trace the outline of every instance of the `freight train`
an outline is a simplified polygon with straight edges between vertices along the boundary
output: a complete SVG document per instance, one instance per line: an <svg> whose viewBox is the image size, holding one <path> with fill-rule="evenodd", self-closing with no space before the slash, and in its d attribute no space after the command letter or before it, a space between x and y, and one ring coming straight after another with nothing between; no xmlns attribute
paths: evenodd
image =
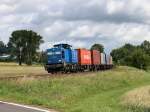
<svg viewBox="0 0 150 112"><path fill-rule="evenodd" d="M55 73L59 72L66 73L77 72L92 71L105 70L113 68L113 64L112 57L109 55L104 54L106 53L100 53L99 51L95 50L80 49L72 49L72 46L67 44L58 44L51 47L53 48L47 49L47 62L45 66L46 71L49 73Z"/></svg>

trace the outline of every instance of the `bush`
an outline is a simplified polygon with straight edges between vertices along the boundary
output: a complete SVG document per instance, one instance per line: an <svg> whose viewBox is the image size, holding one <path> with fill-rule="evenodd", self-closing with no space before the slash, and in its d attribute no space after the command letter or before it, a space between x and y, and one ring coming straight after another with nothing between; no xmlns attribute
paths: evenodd
<svg viewBox="0 0 150 112"><path fill-rule="evenodd" d="M132 54L131 52L131 55L126 57L125 60L127 64L127 65L132 66L137 68L146 70L147 68L150 64L150 56L149 55L144 52L146 51L141 50L143 49L138 48L136 49L135 50Z"/></svg>

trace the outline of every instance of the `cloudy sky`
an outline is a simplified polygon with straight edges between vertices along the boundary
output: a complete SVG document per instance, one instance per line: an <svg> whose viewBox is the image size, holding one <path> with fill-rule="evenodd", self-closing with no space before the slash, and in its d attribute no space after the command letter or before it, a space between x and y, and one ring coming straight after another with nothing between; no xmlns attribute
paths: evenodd
<svg viewBox="0 0 150 112"><path fill-rule="evenodd" d="M0 39L6 43L8 42L10 36L12 31L20 29L24 29L33 30L37 32L44 37L45 43L41 47L41 49L45 49L55 43L65 42L71 44L75 47L85 47L89 48L93 43L99 43L104 44L107 49L106 51L110 51L112 49L122 45L125 43L131 43L138 44L145 40L150 40L150 0L0 0Z"/></svg>

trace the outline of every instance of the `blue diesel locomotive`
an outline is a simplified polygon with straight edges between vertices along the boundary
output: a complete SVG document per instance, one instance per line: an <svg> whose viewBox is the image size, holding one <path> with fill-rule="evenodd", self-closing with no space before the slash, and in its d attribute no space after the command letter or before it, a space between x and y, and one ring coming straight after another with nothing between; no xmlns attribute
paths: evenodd
<svg viewBox="0 0 150 112"><path fill-rule="evenodd" d="M64 71L65 72L69 71L72 66L72 72L74 69L73 70L74 66L76 66L78 62L78 57L77 50L73 49L70 48L73 46L66 44L56 44L58 45L54 45L53 48L47 49L47 65L46 63L45 67L48 72L48 73L52 73L60 71Z"/></svg>

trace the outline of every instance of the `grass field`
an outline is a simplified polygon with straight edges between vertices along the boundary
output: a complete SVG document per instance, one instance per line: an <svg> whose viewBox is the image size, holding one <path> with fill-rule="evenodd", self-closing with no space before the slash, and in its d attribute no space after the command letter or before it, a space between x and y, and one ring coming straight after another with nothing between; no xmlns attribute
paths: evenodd
<svg viewBox="0 0 150 112"><path fill-rule="evenodd" d="M0 77L6 77L15 76L19 76L34 75L38 75L43 74L43 75L47 73L44 69L44 67L36 65L37 66L30 66L22 65L24 66L19 66L15 63L0 63Z"/></svg>
<svg viewBox="0 0 150 112"><path fill-rule="evenodd" d="M146 112L147 108L143 108L139 107L135 104L125 103L128 98L128 92L136 88L149 85L150 83L150 73L135 69L136 68L124 67L118 67L109 71L93 73L85 75L70 75L66 77L60 77L45 79L24 78L16 81L0 81L0 100L9 101L26 104L29 104L49 108L55 109L61 112ZM23 68L19 72L20 75L25 74L34 74L38 73L45 74L42 67L33 67L29 68L27 67L28 71ZM7 69L7 73L4 74L11 74L12 70L19 67L14 66L14 69L9 65L10 69ZM17 69L13 71L14 75L19 73ZM2 70L0 75L4 75L3 74ZM135 106L137 108L131 108Z"/></svg>

